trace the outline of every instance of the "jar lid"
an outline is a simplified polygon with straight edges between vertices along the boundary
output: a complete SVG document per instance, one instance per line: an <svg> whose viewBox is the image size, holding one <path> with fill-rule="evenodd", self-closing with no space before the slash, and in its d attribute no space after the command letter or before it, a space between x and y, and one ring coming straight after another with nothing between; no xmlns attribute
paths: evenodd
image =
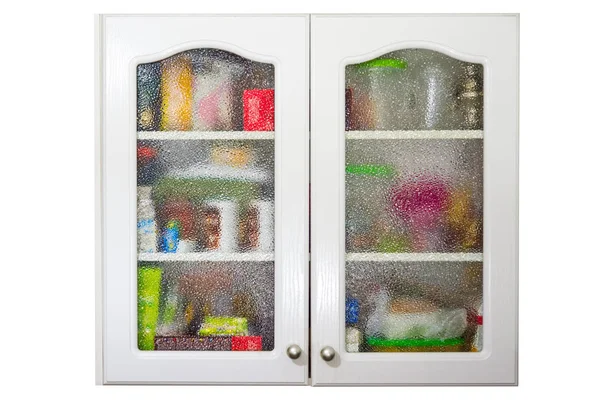
<svg viewBox="0 0 600 400"><path fill-rule="evenodd" d="M384 58L375 59L371 60L358 64L358 68L387 68L406 69L407 65L406 61L399 59Z"/></svg>

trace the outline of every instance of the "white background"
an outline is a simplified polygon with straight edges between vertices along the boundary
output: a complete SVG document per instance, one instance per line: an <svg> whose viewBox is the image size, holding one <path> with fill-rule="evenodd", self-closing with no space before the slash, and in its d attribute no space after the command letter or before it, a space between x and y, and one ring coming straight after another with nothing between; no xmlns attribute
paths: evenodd
<svg viewBox="0 0 600 400"><path fill-rule="evenodd" d="M502 399L507 398L527 399L541 395L578 399L598 396L599 311L600 185L600 65L598 53L600 19L584 1L534 2L527 7L516 1L491 2L475 1L394 1L393 8L375 0L344 1L326 6L322 0L295 2L271 1L270 7L261 7L257 0L191 1L184 3L145 0L127 2L106 0L68 3L60 1L5 3L0 26L2 57L0 61L0 242L3 255L0 259L0 396L7 398L117 399L254 398L367 398ZM93 12L157 12L227 12L521 12L520 235L520 387L516 388L377 388L100 387L94 386L94 178Z"/></svg>

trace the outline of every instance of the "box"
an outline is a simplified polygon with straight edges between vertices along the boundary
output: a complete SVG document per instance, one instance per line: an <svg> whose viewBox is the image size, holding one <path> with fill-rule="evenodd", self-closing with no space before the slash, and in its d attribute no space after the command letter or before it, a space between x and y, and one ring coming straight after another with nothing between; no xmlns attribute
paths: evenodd
<svg viewBox="0 0 600 400"><path fill-rule="evenodd" d="M231 351L262 351L262 337L258 336L235 336L231 338Z"/></svg>
<svg viewBox="0 0 600 400"><path fill-rule="evenodd" d="M244 131L274 131L274 89L253 89L251 90L245 90L243 95L244 111Z"/></svg>

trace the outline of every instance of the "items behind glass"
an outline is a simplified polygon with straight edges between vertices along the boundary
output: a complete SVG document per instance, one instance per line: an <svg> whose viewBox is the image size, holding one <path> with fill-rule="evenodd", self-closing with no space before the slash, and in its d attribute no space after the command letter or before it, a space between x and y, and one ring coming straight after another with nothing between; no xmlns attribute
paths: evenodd
<svg viewBox="0 0 600 400"><path fill-rule="evenodd" d="M272 177L268 171L254 166L254 159L258 156L252 144L232 141L210 143L193 142L196 148L186 165L178 165L173 162L166 162L161 155L170 153L171 143L154 144L141 141L138 150L138 183L144 186L138 186L138 251L142 253L164 252L171 253L201 252L205 251L231 253L242 251L272 252L274 244L274 210ZM207 146L211 146L207 161L194 161ZM270 148L261 152L272 152Z"/></svg>
<svg viewBox="0 0 600 400"><path fill-rule="evenodd" d="M196 49L177 54L159 62L137 65L137 131L274 131L274 65L254 62L225 51L214 49Z"/></svg>
<svg viewBox="0 0 600 400"><path fill-rule="evenodd" d="M346 70L346 130L370 131L381 130L483 130L483 65L464 62L434 51L423 49L405 49L389 53L376 59L359 64L347 65Z"/></svg>
<svg viewBox="0 0 600 400"><path fill-rule="evenodd" d="M445 265L422 264L382 265L373 266L361 263L347 265L346 298L346 352L450 352L481 351L483 319L481 315L482 285L481 264Z"/></svg>
<svg viewBox="0 0 600 400"><path fill-rule="evenodd" d="M272 264L241 267L232 263L223 263L208 265L169 263L165 269L162 265L141 265L138 269L138 346L140 350L174 350L251 351L272 350L274 337L273 332L273 313L274 309Z"/></svg>
<svg viewBox="0 0 600 400"><path fill-rule="evenodd" d="M474 189L462 181L452 181L433 175L398 176L391 165L347 164L346 172L346 252L369 252L392 253L415 252L479 252L482 248L482 211L474 196ZM376 171L388 171L385 175Z"/></svg>

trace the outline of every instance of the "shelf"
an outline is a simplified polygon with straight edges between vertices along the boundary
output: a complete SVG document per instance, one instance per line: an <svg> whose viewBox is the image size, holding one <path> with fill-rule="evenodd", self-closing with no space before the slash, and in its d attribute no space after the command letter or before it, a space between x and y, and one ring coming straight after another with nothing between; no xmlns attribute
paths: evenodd
<svg viewBox="0 0 600 400"><path fill-rule="evenodd" d="M483 130L432 130L428 131L424 130L420 131L407 131L400 130L396 131L346 131L346 139L360 139L358 140L371 139L383 140L390 139L483 139Z"/></svg>
<svg viewBox="0 0 600 400"><path fill-rule="evenodd" d="M138 131L137 136L138 140L273 140L275 137L275 131Z"/></svg>
<svg viewBox="0 0 600 400"><path fill-rule="evenodd" d="M240 253L201 252L200 252L194 253L138 253L138 261L147 262L189 262L187 261L206 262L265 262L274 261L274 253L260 253L256 252Z"/></svg>
<svg viewBox="0 0 600 400"><path fill-rule="evenodd" d="M396 261L400 262L404 261L415 262L421 261L450 262L483 262L483 253L346 253L346 261L357 262L391 262Z"/></svg>

